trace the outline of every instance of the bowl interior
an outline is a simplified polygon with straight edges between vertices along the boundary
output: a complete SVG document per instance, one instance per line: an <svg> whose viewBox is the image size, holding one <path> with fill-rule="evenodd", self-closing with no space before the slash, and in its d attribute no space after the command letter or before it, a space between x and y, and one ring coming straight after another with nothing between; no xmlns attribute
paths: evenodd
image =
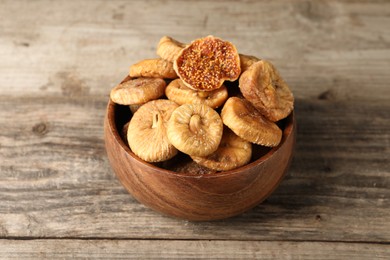
<svg viewBox="0 0 390 260"><path fill-rule="evenodd" d="M109 101L107 109L107 117L110 130L113 134L116 141L121 147L122 150L130 156L154 170L171 174L198 178L200 174L193 173L177 172L166 169L163 163L149 163L142 160L133 153L125 142L120 133L123 127L132 118L132 114L128 106L117 105L111 101ZM278 146L271 148L265 147L258 145L253 145L252 157L250 163L238 168L232 170L201 175L204 178L214 178L220 175L226 175L233 174L244 171L251 168L255 163L256 165L265 161L273 155L284 143L289 136L293 134L294 124L294 113L292 112L288 117L282 120L277 123L283 132L282 140ZM190 160L189 156L179 153L179 155L175 156L170 163L180 162L184 160Z"/></svg>

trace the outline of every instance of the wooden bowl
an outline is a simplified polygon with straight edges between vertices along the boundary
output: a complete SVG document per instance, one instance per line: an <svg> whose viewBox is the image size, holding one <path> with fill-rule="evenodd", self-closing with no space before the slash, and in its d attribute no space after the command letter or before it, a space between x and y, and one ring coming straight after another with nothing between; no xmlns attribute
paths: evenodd
<svg viewBox="0 0 390 260"><path fill-rule="evenodd" d="M234 170L201 175L175 172L161 168L146 162L137 157L124 142L119 132L123 125L130 119L131 115L127 107L114 104L109 100L104 126L106 150L112 167L118 178L125 188L141 203L159 212L172 216L194 221L201 221L221 219L235 216L252 208L267 198L277 187L285 175L291 162L295 141L295 134L296 130L294 113L282 121L283 136L280 145L269 150L265 153L259 152L255 153L255 158L249 164Z"/></svg>

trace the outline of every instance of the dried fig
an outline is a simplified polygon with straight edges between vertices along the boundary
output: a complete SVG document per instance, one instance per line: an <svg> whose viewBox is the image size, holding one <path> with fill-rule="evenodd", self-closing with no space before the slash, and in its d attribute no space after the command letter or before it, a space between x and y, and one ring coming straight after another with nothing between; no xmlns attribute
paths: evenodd
<svg viewBox="0 0 390 260"><path fill-rule="evenodd" d="M237 168L246 164L250 161L252 152L252 144L238 136L232 131L229 128L225 127L223 131L223 135L219 146L217 150L213 153L209 155L204 157L192 156L192 159L197 163L207 168L219 171L224 171L233 169Z"/></svg>
<svg viewBox="0 0 390 260"><path fill-rule="evenodd" d="M165 90L166 86L166 82L162 79L158 78L138 78L136 79L131 79L127 81L120 84L111 90L110 97L113 102L123 105L142 104L154 99L156 99L164 95Z"/></svg>
<svg viewBox="0 0 390 260"><path fill-rule="evenodd" d="M133 115L144 103L141 104L135 104L129 105L129 108Z"/></svg>
<svg viewBox="0 0 390 260"><path fill-rule="evenodd" d="M120 130L120 135L124 142L124 143L128 145L127 134L130 121L128 122L123 126L121 132Z"/></svg>
<svg viewBox="0 0 390 260"><path fill-rule="evenodd" d="M168 139L177 149L189 155L200 156L206 156L212 153L217 149L221 139L223 130L223 124L221 119L217 112L208 106L203 104L184 104L179 107L173 112L168 124Z"/></svg>
<svg viewBox="0 0 390 260"><path fill-rule="evenodd" d="M130 148L136 155L145 161L150 162L157 162L164 161L171 158L177 154L177 150L169 141L167 135L167 123L170 118L172 113L178 106L174 101L160 99L158 100L150 101L139 108L137 112L135 112L131 120L128 128L127 137Z"/></svg>
<svg viewBox="0 0 390 260"><path fill-rule="evenodd" d="M139 62L131 66L130 69L129 73L130 77L146 77L159 78L174 79L178 77L176 73L173 68L173 63L165 60L163 59L147 59Z"/></svg>
<svg viewBox="0 0 390 260"><path fill-rule="evenodd" d="M239 54L240 59L241 73L242 73L248 69L251 65L260 60L260 59L254 56L247 55L243 54Z"/></svg>
<svg viewBox="0 0 390 260"><path fill-rule="evenodd" d="M253 143L271 147L277 146L281 142L282 133L281 129L273 122L267 119L247 100L236 97L231 97L226 102L222 110L221 115L224 124L230 128L235 134L248 141Z"/></svg>
<svg viewBox="0 0 390 260"><path fill-rule="evenodd" d="M169 84L165 90L165 95L166 93L167 98L175 102L180 105L188 103L192 103L197 104L201 103L207 105L212 108L216 108L220 106L225 102L228 97L228 93L227 88L223 85L219 88L215 90L211 91L198 91L191 89L184 85L181 79L175 79Z"/></svg>
<svg viewBox="0 0 390 260"><path fill-rule="evenodd" d="M179 154L170 160L163 162L162 168L167 169L172 171L188 174L196 174L201 175L214 173L217 171L202 166L193 161L191 157L182 153L179 153Z"/></svg>
<svg viewBox="0 0 390 260"><path fill-rule="evenodd" d="M216 172L216 170L210 169L200 165L193 161L191 161L187 162L178 164L170 170L177 172L189 174L197 174L202 175L207 174L211 174Z"/></svg>
<svg viewBox="0 0 390 260"><path fill-rule="evenodd" d="M288 86L280 76L278 72L270 62L263 60L256 62L245 71L242 74L239 80L239 87L244 97L248 100L268 119L275 122L287 117L293 109L294 98Z"/></svg>
<svg viewBox="0 0 390 260"><path fill-rule="evenodd" d="M174 62L174 61L177 57L182 49L187 46L185 44L177 41L170 37L166 36L165 36L160 39L160 40L158 44L157 51L157 56L158 54L161 58L170 62Z"/></svg>
<svg viewBox="0 0 390 260"><path fill-rule="evenodd" d="M231 43L212 36L207 36L207 37L195 40L188 46L181 51L174 63L174 68L180 78L181 78L185 85L194 90L207 91L215 90L222 86L222 85L225 80L234 81L239 77L241 71L240 66L240 58L235 46Z"/></svg>

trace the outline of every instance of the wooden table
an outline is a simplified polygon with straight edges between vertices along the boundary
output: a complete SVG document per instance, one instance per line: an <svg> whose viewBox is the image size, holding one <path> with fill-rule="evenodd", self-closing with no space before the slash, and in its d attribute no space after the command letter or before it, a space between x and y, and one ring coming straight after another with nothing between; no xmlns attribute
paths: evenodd
<svg viewBox="0 0 390 260"><path fill-rule="evenodd" d="M209 258L390 259L390 1L188 1L16 1L0 0L0 259L53 258ZM240 52L268 59L277 66L295 95L298 130L296 154L287 177L268 200L245 214L221 221L209 222L189 222L160 215L135 201L124 189L114 175L108 162L103 141L103 120L110 90L127 74L130 65L142 59L155 57L155 47L161 36L168 35L185 42L211 34L235 43Z"/></svg>

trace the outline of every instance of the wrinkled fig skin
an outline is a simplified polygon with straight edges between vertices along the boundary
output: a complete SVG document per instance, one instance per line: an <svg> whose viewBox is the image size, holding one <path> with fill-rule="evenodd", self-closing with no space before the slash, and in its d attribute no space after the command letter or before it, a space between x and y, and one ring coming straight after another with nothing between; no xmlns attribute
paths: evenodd
<svg viewBox="0 0 390 260"><path fill-rule="evenodd" d="M140 107L134 114L131 120L128 128L127 137L130 148L136 155L145 161L150 162L159 162L167 160L171 158L177 154L177 150L169 141L167 135L167 123L170 118L172 113L178 106L177 104L169 100L164 100L160 99L160 100L151 101Z"/></svg>
<svg viewBox="0 0 390 260"><path fill-rule="evenodd" d="M169 84L165 90L165 95L166 93L167 98L175 102L180 105L182 105L187 103L192 104L204 104L212 108L217 108L222 105L226 101L228 97L228 93L227 88L223 85L219 88L215 90L211 91L197 91L189 88L183 83L181 79L175 79Z"/></svg>
<svg viewBox="0 0 390 260"><path fill-rule="evenodd" d="M129 108L133 115L144 103L141 104L137 104L129 105Z"/></svg>
<svg viewBox="0 0 390 260"><path fill-rule="evenodd" d="M176 73L173 68L173 63L162 59L145 59L131 66L130 69L129 73L130 77L148 77L157 78L170 79L174 79L178 77Z"/></svg>
<svg viewBox="0 0 390 260"><path fill-rule="evenodd" d="M180 42L170 37L166 36L165 36L160 39L160 40L157 47L157 55L161 57L161 58L170 62L174 62L174 61L182 50L182 49L186 47L186 44Z"/></svg>
<svg viewBox="0 0 390 260"><path fill-rule="evenodd" d="M239 54L240 59L241 73L242 73L248 69L251 65L260 60L260 59L254 56L247 55L243 54Z"/></svg>
<svg viewBox="0 0 390 260"><path fill-rule="evenodd" d="M252 103L265 117L274 122L278 121L288 116L293 109L294 98L288 86L280 76L278 72L270 62L262 60L252 64L247 70L242 73L239 80L239 87L244 97Z"/></svg>
<svg viewBox="0 0 390 260"><path fill-rule="evenodd" d="M200 165L193 161L193 159L188 155L181 152L179 152L176 156L169 160L165 161L161 163L161 168L169 170L175 172L187 174L192 175L204 175L213 174L217 172L216 170L213 170Z"/></svg>
<svg viewBox="0 0 390 260"><path fill-rule="evenodd" d="M226 127L225 127L223 131L223 136L220 144L217 150L213 153L205 157L199 157L193 156L192 159L197 163L205 167L218 171L224 171L231 170L237 168L246 164L251 160L252 150L252 144L236 135L233 131Z"/></svg>
<svg viewBox="0 0 390 260"><path fill-rule="evenodd" d="M221 115L224 124L230 128L236 135L252 143L272 147L276 146L280 143L282 136L282 131L275 123L267 119L247 100L236 97L231 97L226 102L222 110Z"/></svg>
<svg viewBox="0 0 390 260"><path fill-rule="evenodd" d="M184 104L178 108L173 112L168 124L168 137L170 142L179 150L186 154L198 156L206 156L216 151L222 138L223 126L222 120L217 112L208 106L201 104Z"/></svg>
<svg viewBox="0 0 390 260"><path fill-rule="evenodd" d="M130 79L120 84L111 90L110 95L110 99L114 102L121 105L135 105L142 104L160 97L165 94L166 83L163 79L157 78L138 78L136 79Z"/></svg>
<svg viewBox="0 0 390 260"><path fill-rule="evenodd" d="M289 88L271 63L254 56L238 53L236 47L231 43L210 35L196 40L187 45L167 36L161 38L157 47L157 53L160 58L142 60L130 67L129 76L111 91L110 98L115 103L128 106L134 118L122 130L123 139L128 141L130 147L136 155L145 161L160 164L171 160L180 151L181 156L185 154L191 159L190 163L183 166L185 170L192 171L207 169L211 171L227 171L247 164L251 159L253 146L275 147L281 142L282 132L277 123L292 112L294 99ZM168 99L155 100L162 97Z"/></svg>
<svg viewBox="0 0 390 260"><path fill-rule="evenodd" d="M128 129L130 122L130 121L126 123L123 127L120 133L120 135L125 143L126 144L128 145L127 135Z"/></svg>

